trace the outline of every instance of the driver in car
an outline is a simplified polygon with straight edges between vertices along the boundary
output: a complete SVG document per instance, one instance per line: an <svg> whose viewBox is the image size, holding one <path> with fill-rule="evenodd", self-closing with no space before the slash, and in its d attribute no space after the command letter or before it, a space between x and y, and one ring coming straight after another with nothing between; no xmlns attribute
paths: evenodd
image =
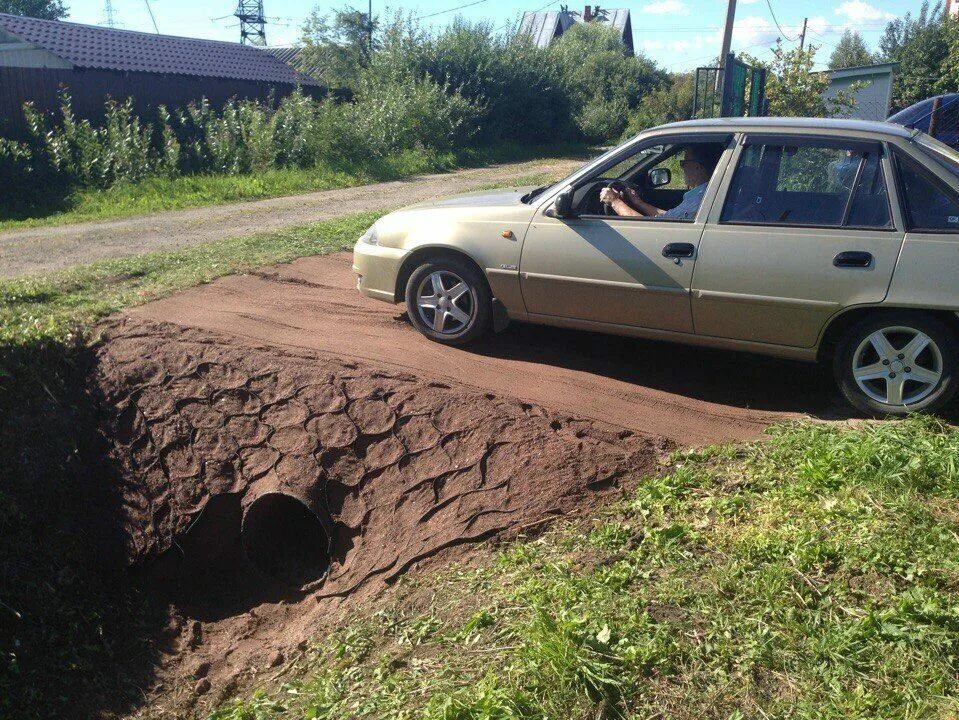
<svg viewBox="0 0 959 720"><path fill-rule="evenodd" d="M656 207L642 199L638 191L633 188L627 188L622 194L611 188L604 188L600 194L600 200L610 206L616 215L637 217L671 219L690 219L694 218L704 195L709 181L718 162L722 149L714 145L694 144L686 147L680 164L689 190L684 193L682 200L676 207L666 210Z"/></svg>

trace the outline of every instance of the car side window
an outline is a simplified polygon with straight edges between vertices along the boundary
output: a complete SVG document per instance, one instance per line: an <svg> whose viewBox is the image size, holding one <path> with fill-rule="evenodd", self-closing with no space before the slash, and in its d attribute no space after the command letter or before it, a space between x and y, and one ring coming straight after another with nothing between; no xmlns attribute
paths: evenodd
<svg viewBox="0 0 959 720"><path fill-rule="evenodd" d="M896 160L907 225L907 229L917 231L948 232L959 233L959 200L954 193L931 177L912 160L896 153Z"/></svg>
<svg viewBox="0 0 959 720"><path fill-rule="evenodd" d="M845 146L841 143L808 141L791 145L786 141L752 143L745 146L729 189L721 218L725 223L830 227L883 228L891 227L891 217L879 146Z"/></svg>

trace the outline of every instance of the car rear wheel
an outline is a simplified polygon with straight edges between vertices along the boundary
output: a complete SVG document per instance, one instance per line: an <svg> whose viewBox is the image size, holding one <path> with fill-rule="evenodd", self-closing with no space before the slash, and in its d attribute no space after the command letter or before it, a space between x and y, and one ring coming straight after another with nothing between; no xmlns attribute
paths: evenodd
<svg viewBox="0 0 959 720"><path fill-rule="evenodd" d="M471 342L487 332L491 324L491 296L484 277L466 262L453 257L442 257L429 260L415 269L409 278L406 289L406 304L411 322L422 334L435 341L451 345L461 345Z"/></svg>
<svg viewBox="0 0 959 720"><path fill-rule="evenodd" d="M834 360L834 372L840 388L851 404L870 415L901 415L911 412L940 410L955 396L956 388L955 372L959 353L959 344L952 329L932 317L908 313L887 313L863 321L852 327L839 344Z"/></svg>

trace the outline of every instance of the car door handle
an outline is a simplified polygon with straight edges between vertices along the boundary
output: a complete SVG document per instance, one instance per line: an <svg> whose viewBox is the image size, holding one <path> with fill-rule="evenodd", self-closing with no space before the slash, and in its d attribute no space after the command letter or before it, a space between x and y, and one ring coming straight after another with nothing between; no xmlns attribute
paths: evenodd
<svg viewBox="0 0 959 720"><path fill-rule="evenodd" d="M695 246L690 243L670 243L665 245L662 251L662 256L669 258L688 258L693 257L695 250Z"/></svg>
<svg viewBox="0 0 959 720"><path fill-rule="evenodd" d="M871 253L859 251L844 251L836 255L833 261L833 266L841 268L865 268L870 266L873 261L873 257Z"/></svg>

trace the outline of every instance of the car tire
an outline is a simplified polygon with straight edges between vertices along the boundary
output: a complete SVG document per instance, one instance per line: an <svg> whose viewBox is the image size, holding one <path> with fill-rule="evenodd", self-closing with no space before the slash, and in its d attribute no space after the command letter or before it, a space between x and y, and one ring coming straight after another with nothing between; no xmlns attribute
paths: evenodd
<svg viewBox="0 0 959 720"><path fill-rule="evenodd" d="M492 298L485 277L470 264L456 257L438 257L426 261L412 272L407 283L405 297L409 317L414 327L431 340L448 345L465 345L484 335L490 328L492 321Z"/></svg>
<svg viewBox="0 0 959 720"><path fill-rule="evenodd" d="M854 407L871 416L903 415L913 412L937 412L954 398L957 388L956 368L959 361L959 342L953 329L932 316L907 312L887 312L872 316L852 326L838 344L834 358L833 371L840 390Z"/></svg>

